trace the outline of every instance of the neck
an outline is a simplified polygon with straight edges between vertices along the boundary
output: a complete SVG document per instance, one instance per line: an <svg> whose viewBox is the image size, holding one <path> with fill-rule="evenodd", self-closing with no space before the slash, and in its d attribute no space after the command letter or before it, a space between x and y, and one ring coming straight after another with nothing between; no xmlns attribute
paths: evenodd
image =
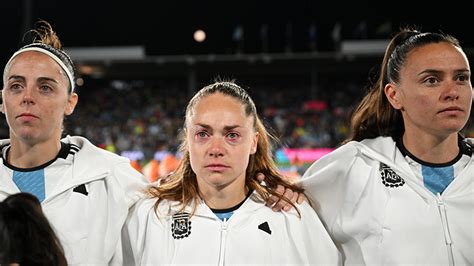
<svg viewBox="0 0 474 266"><path fill-rule="evenodd" d="M403 143L406 149L412 154L419 159L426 162L435 163L445 163L450 161L454 159L459 154L458 137L457 133L450 134L449 136L443 138L430 135L416 135L416 137L408 137L415 135L405 133L403 136Z"/></svg>
<svg viewBox="0 0 474 266"><path fill-rule="evenodd" d="M203 189L200 187L199 189L202 197L207 206L213 209L224 209L231 208L242 202L246 197L249 190L244 184L239 184L229 185L223 188L213 187L208 187Z"/></svg>
<svg viewBox="0 0 474 266"><path fill-rule="evenodd" d="M48 162L54 159L58 154L60 150L61 146L60 141L55 139L50 140L43 142L32 144L22 142L15 138L11 138L11 144L8 155L8 162L12 165L19 168L31 168L39 166Z"/></svg>

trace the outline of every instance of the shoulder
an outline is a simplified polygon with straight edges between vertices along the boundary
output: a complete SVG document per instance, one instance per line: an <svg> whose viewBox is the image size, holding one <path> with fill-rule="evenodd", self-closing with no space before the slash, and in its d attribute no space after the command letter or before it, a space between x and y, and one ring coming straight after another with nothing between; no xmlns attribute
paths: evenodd
<svg viewBox="0 0 474 266"><path fill-rule="evenodd" d="M156 202L157 202L159 198L148 195L139 199L133 208L133 211L142 216L146 214L146 213L150 214L151 213L155 214L156 212L158 218L164 218L172 216L178 210L180 206L178 202L167 200L162 200L158 206L156 206Z"/></svg>
<svg viewBox="0 0 474 266"><path fill-rule="evenodd" d="M85 161L89 163L93 163L97 166L101 164L106 164L129 163L129 159L96 146L87 139L83 137L79 136L67 136L60 141L79 147L79 150L76 154L76 160L81 161Z"/></svg>
<svg viewBox="0 0 474 266"><path fill-rule="evenodd" d="M145 177L131 166L130 161L126 158L100 148L94 145L83 137L72 136L68 136L60 141L79 147L79 151L75 154L73 172L75 178L85 180L95 176L106 176L105 180L108 190L119 186L121 189L113 189L113 191L121 191L125 194L121 198L127 200L129 207L142 197L142 192L149 184Z"/></svg>
<svg viewBox="0 0 474 266"><path fill-rule="evenodd" d="M305 174L305 176L320 169L325 169L342 170L346 169L352 165L354 161L361 157L370 157L375 154L393 154L397 148L395 143L391 137L379 137L371 139L366 139L359 142L355 141L351 141L345 144L313 163Z"/></svg>
<svg viewBox="0 0 474 266"><path fill-rule="evenodd" d="M316 161L307 169L302 178L302 180L317 173L331 171L329 172L340 171L350 166L352 161L356 158L360 150L360 146L358 142L352 141L339 147L335 150L327 154Z"/></svg>
<svg viewBox="0 0 474 266"><path fill-rule="evenodd" d="M2 147L6 146L10 144L10 139L0 139L0 147L4 148Z"/></svg>
<svg viewBox="0 0 474 266"><path fill-rule="evenodd" d="M363 140L359 143L366 149L370 149L380 154L393 154L397 148L396 143L393 139L392 137L376 137L378 138L366 139Z"/></svg>
<svg viewBox="0 0 474 266"><path fill-rule="evenodd" d="M463 151L465 153L471 156L473 154L474 146L474 138L464 138L463 140L462 138L460 145L461 143L461 148Z"/></svg>
<svg viewBox="0 0 474 266"><path fill-rule="evenodd" d="M140 216L146 215L146 214L151 212L154 211L155 208L156 198L146 197L144 197L139 200L136 203L133 207L133 208L132 212L137 215Z"/></svg>

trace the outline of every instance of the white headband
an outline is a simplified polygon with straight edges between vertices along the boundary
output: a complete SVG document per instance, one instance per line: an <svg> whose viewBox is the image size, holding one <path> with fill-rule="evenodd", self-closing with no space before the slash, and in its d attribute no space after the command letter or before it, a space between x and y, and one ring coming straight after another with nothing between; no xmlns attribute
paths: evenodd
<svg viewBox="0 0 474 266"><path fill-rule="evenodd" d="M74 90L74 81L72 73L69 70L59 57L47 50L43 48L37 47L29 47L20 50L14 53L7 63L6 65L9 65L12 60L18 55L24 52L31 51L35 51L40 52L47 55L60 65L62 69L66 72L68 78L71 86L71 92L75 91Z"/></svg>

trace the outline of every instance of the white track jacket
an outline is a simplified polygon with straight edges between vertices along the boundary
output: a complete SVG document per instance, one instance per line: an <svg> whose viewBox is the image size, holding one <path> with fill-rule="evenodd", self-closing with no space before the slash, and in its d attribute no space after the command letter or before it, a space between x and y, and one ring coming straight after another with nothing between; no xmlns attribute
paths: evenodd
<svg viewBox="0 0 474 266"><path fill-rule="evenodd" d="M199 205L195 214L190 218L188 214L176 214L178 208L175 202L165 201L160 204L159 219L154 210L155 199L146 199L137 203L125 227L125 240L128 236L132 245L128 250L133 254L128 256L132 261L125 264L147 265L191 264L212 265L252 264L257 265L340 265L340 254L325 230L317 215L307 202L297 206L302 216L301 220L294 209L289 212L274 212L256 199L256 194L252 194L234 213L228 221L221 221L203 202ZM191 213L189 207L186 212Z"/></svg>
<svg viewBox="0 0 474 266"><path fill-rule="evenodd" d="M307 193L316 203L315 207L333 240L340 250L346 265L474 265L474 161L472 156L469 164L452 182L441 195L435 195L426 188L421 180L416 177L404 157L397 148L396 143L389 137L379 137L374 139L367 139L360 142L350 142L317 161L307 170L301 181ZM474 139L465 139L472 146Z"/></svg>
<svg viewBox="0 0 474 266"><path fill-rule="evenodd" d="M147 183L146 178L130 166L129 160L125 158L99 148L93 145L85 138L68 136L61 141L77 145L81 148L76 154L73 162L64 172L64 176L53 192L48 195L42 203L43 210L57 234L63 246L69 264L105 265L110 263L117 249L120 253L120 233L124 224L130 208L142 195ZM5 199L8 195L20 192L10 176L0 176L0 200ZM76 187L85 187L82 193L78 193ZM1 140L1 145L7 144L9 140ZM121 253L116 256L121 258Z"/></svg>

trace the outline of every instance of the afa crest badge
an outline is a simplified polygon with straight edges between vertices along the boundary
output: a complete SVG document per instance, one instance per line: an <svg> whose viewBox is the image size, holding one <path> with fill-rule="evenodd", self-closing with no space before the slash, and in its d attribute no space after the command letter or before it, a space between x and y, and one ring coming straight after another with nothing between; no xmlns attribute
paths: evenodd
<svg viewBox="0 0 474 266"><path fill-rule="evenodd" d="M185 237L188 237L191 233L191 226L190 215L187 213L180 213L172 216L172 222L171 227L172 235L174 239L181 239Z"/></svg>
<svg viewBox="0 0 474 266"><path fill-rule="evenodd" d="M403 186L405 183L404 179L402 178L394 171L387 165L383 163L380 163L379 171L380 171L382 182L386 187L391 187L391 188Z"/></svg>

